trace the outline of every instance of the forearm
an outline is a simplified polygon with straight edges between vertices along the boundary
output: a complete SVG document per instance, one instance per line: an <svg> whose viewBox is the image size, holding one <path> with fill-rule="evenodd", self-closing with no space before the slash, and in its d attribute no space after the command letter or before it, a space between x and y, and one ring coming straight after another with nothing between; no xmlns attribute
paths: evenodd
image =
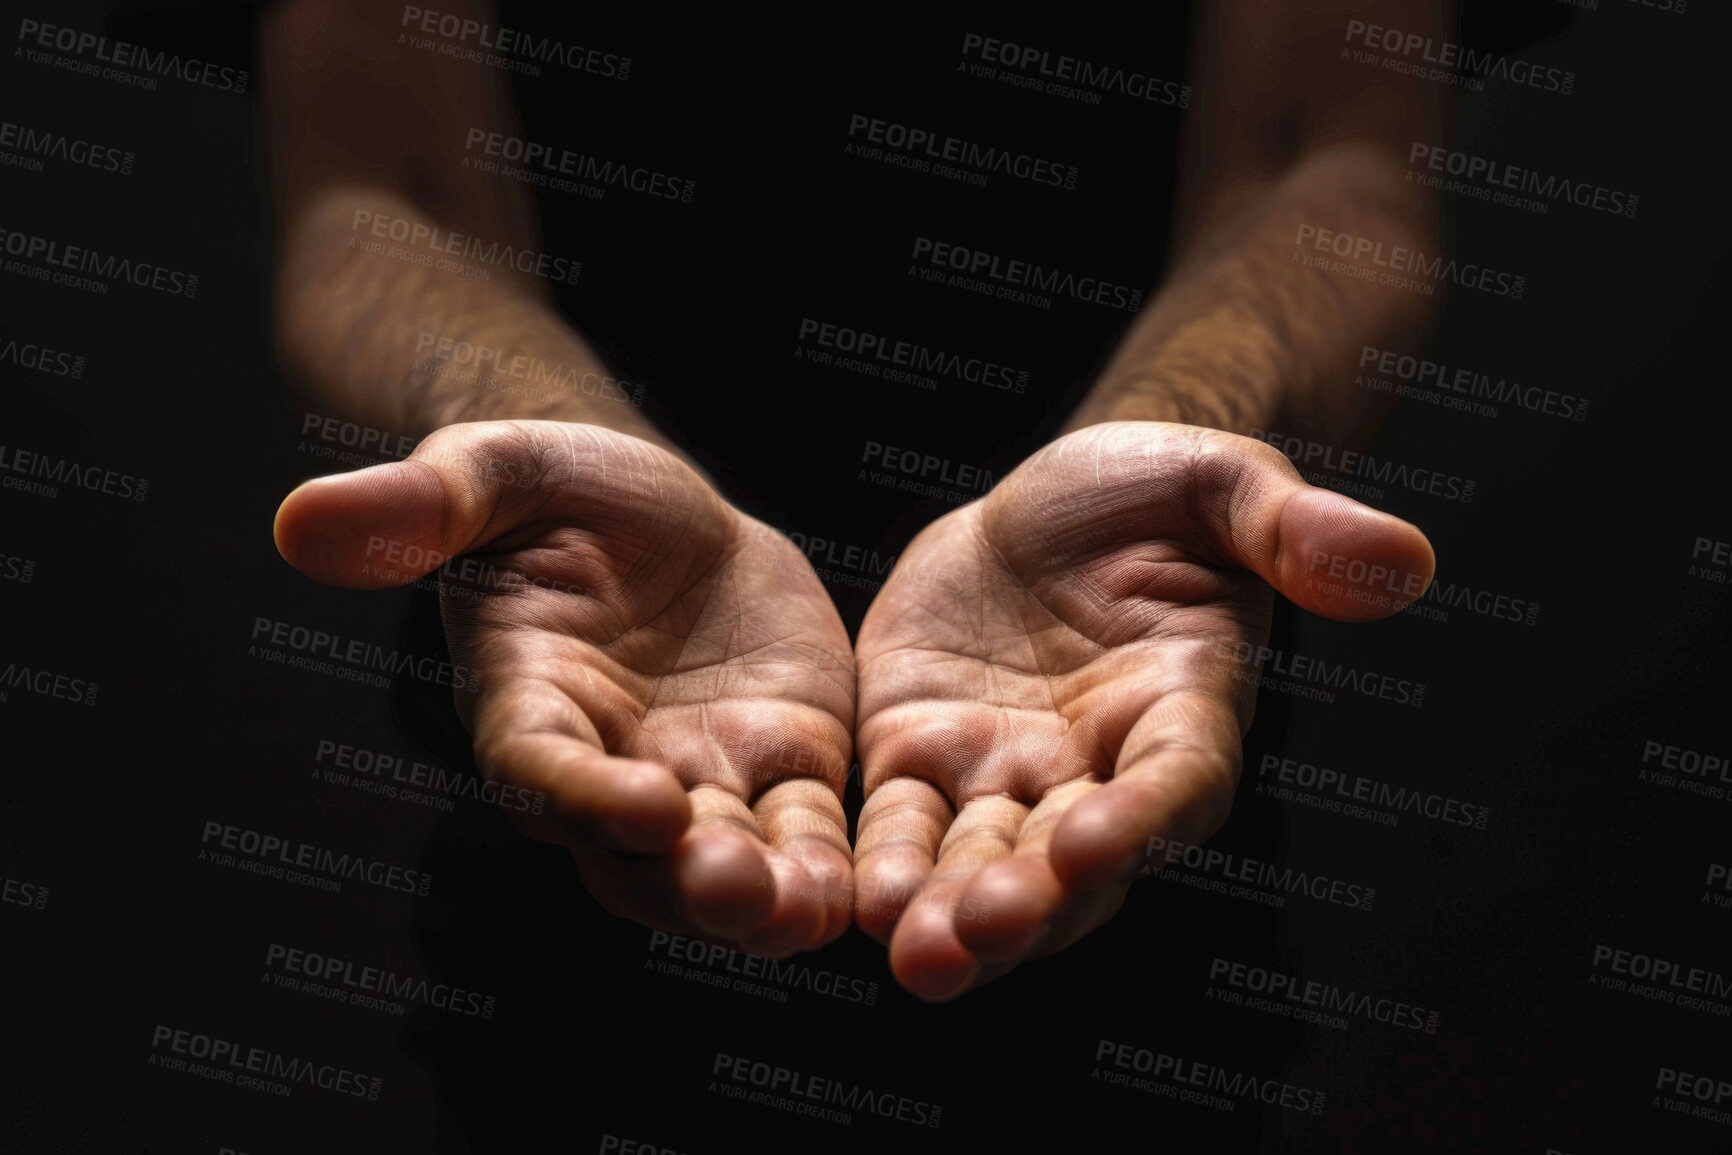
<svg viewBox="0 0 1732 1155"><path fill-rule="evenodd" d="M1448 0L1213 0L1196 6L1193 40L1198 100L1186 123L1169 273L1067 428L1111 420L1168 420L1244 433L1286 419L1320 432L1351 436L1388 402L1352 385L1360 351L1417 339L1428 322L1437 298L1305 264L1304 257L1335 257L1298 242L1329 232L1432 255L1440 248L1436 194L1405 179L1411 143L1447 138L1453 114L1449 86L1341 60L1340 47L1366 19L1444 34L1454 25Z"/></svg>
<svg viewBox="0 0 1732 1155"><path fill-rule="evenodd" d="M1348 432L1365 408L1352 382L1361 349L1412 341L1428 322L1434 298L1306 264L1302 258L1317 253L1296 243L1304 226L1428 253L1437 252L1438 232L1430 199L1402 180L1405 170L1394 150L1353 142L1314 152L1189 248L1115 354L1097 384L1069 422L1067 430L1110 420L1160 420L1202 425L1238 433L1269 427L1287 413L1317 427Z"/></svg>
<svg viewBox="0 0 1732 1155"><path fill-rule="evenodd" d="M327 190L289 222L279 265L275 305L279 346L297 385L320 403L343 415L415 438L455 422L512 419L562 420L602 426L680 452L648 421L583 340L536 288L511 270L478 264L466 273L415 263L384 252L368 252L369 243L422 256L434 255L427 247L372 241L367 225L379 216L444 227L388 190L358 187Z"/></svg>
<svg viewBox="0 0 1732 1155"><path fill-rule="evenodd" d="M595 352L559 317L542 281L503 260L464 257L469 246L449 243L456 234L474 239L485 253L539 251L533 199L521 186L477 173L461 163L462 143L476 130L518 133L509 91L498 75L401 46L407 10L390 0L288 0L267 19L263 37L264 85L278 227L273 307L276 340L292 380L314 404L392 432L416 438L455 422L522 418L596 424L677 451L608 378ZM452 0L447 8L480 21L493 18L486 0Z"/></svg>

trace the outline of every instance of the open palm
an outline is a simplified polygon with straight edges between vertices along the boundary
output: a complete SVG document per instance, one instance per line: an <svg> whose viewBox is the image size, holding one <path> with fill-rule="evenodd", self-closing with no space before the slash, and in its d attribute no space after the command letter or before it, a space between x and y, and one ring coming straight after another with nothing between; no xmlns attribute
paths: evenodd
<svg viewBox="0 0 1732 1155"><path fill-rule="evenodd" d="M800 551L781 534L733 509L684 463L647 442L592 426L546 421L453 424L431 435L408 460L308 482L286 498L276 522L278 546L290 563L321 582L352 588L383 588L417 578L460 554L468 560L441 573L441 605L453 659L480 672L480 690L456 695L483 773L551 800L533 832L571 848L586 886L610 910L654 927L698 933L764 954L783 955L832 940L849 925L849 849L841 799L851 755L855 673L847 635L821 584Z"/></svg>
<svg viewBox="0 0 1732 1155"><path fill-rule="evenodd" d="M1146 864L1152 837L1196 843L1216 831L1229 810L1256 695L1254 666L1241 658L1266 640L1275 589L1308 610L1345 621L1387 616L1424 589L1434 566L1429 543L1409 524L1303 482L1282 454L1262 442L1190 426L1125 421L1091 427L1055 441L1015 470L990 495L933 523L908 546L864 620L855 646L860 677L857 740L867 797L855 846L856 921L889 946L892 968L905 987L930 1000L950 999L1032 957L1061 949L1111 917ZM1373 593L1389 586L1315 580L1331 572L1417 575L1401 600Z"/></svg>

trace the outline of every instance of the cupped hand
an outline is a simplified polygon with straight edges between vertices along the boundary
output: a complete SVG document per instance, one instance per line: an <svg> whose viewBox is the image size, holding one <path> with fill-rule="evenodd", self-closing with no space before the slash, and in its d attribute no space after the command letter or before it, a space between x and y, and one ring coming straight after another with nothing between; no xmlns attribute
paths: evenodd
<svg viewBox="0 0 1732 1155"><path fill-rule="evenodd" d="M644 441L593 426L549 421L500 421L445 426L423 441L408 459L308 482L287 496L274 531L282 555L308 576L331 585L363 589L398 585L443 566L440 578L442 612L453 660L479 671L480 690L456 694L482 773L549 799L531 832L571 848L586 887L609 910L653 927L696 934L777 957L829 942L848 926L851 862L841 798L851 759L855 669L846 631L806 558L785 536L732 508L678 458Z"/></svg>
<svg viewBox="0 0 1732 1155"><path fill-rule="evenodd" d="M1031 958L1061 949L1112 917L1150 860L1151 839L1196 844L1219 828L1230 808L1256 696L1256 667L1243 660L1267 639L1275 590L1312 613L1349 621L1388 616L1422 593L1435 568L1430 544L1413 525L1305 483L1284 456L1265 443L1222 432L1166 423L1120 422L1089 427L1055 441L1011 473L987 496L934 522L910 543L865 617L856 644L859 678L857 742L867 796L855 845L855 920L889 947L892 970L905 988L931 1001L953 998Z"/></svg>

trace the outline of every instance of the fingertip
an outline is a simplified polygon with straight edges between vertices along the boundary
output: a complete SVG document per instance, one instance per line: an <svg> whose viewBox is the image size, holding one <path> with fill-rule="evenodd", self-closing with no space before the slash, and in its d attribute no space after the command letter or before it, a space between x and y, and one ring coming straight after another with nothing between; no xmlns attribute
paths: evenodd
<svg viewBox="0 0 1732 1155"><path fill-rule="evenodd" d="M899 853L890 847L877 852L865 863L856 867L853 921L869 936L881 943L889 944L912 896L918 893L933 868L931 858L908 845Z"/></svg>
<svg viewBox="0 0 1732 1155"><path fill-rule="evenodd" d="M291 566L304 571L311 560L310 530L316 519L319 504L315 486L320 479L314 479L303 483L287 494L279 504L272 525L273 540L279 553Z"/></svg>
<svg viewBox="0 0 1732 1155"><path fill-rule="evenodd" d="M650 763L619 760L614 763L615 810L601 817L600 832L613 848L633 853L648 854L663 853L673 848L691 825L693 810L688 794L673 774L661 766Z"/></svg>
<svg viewBox="0 0 1732 1155"><path fill-rule="evenodd" d="M754 928L746 938L745 945L753 953L772 958L781 958L822 945L830 921L824 900L826 896L822 885L798 862L787 859L770 864L774 892L772 909L765 920Z"/></svg>
<svg viewBox="0 0 1732 1155"><path fill-rule="evenodd" d="M1119 881L1135 870L1141 850L1139 835L1121 808L1122 800L1110 784L1075 802L1055 826L1048 847L1048 857L1054 877L1062 887L1075 891L1094 891Z"/></svg>
<svg viewBox="0 0 1732 1155"><path fill-rule="evenodd" d="M1301 607L1336 620L1361 621L1383 618L1400 611L1423 594L1435 572L1435 554L1425 534L1414 524L1329 490L1309 488L1292 495L1281 515L1278 575L1280 592Z"/></svg>
<svg viewBox="0 0 1732 1155"><path fill-rule="evenodd" d="M706 933L719 938L740 939L763 924L771 915L776 899L775 879L762 850L742 833L718 829L690 831L674 850L676 883L685 900L693 923Z"/></svg>
<svg viewBox="0 0 1732 1155"><path fill-rule="evenodd" d="M446 558L440 547L444 495L437 477L427 470L411 468L406 462L391 462L309 480L285 496L273 520L273 536L280 554L294 567L320 583L355 589L377 589L398 585L436 569Z"/></svg>
<svg viewBox="0 0 1732 1155"><path fill-rule="evenodd" d="M798 888L820 908L822 918L817 934L807 946L814 948L838 939L853 922L854 871L850 855L816 840L806 840L807 846L816 843L816 848L796 857L806 874Z"/></svg>
<svg viewBox="0 0 1732 1155"><path fill-rule="evenodd" d="M1064 897L1064 890L1045 855L1028 854L984 866L964 890L953 916L956 937L968 951L985 962L1006 961L1024 956L1045 934Z"/></svg>
<svg viewBox="0 0 1732 1155"><path fill-rule="evenodd" d="M930 928L904 924L892 941L889 959L893 975L904 989L924 1001L938 1003L949 1001L967 991L981 971L979 961L957 941L953 934Z"/></svg>

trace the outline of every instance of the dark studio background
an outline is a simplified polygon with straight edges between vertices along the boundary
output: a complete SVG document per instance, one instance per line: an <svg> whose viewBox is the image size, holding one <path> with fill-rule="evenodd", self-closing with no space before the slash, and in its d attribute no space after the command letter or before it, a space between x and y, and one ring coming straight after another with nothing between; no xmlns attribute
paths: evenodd
<svg viewBox="0 0 1732 1155"><path fill-rule="evenodd" d="M878 945L856 932L800 964L878 987L871 1007L794 988L782 1003L658 972L646 930L602 913L561 851L526 839L494 808L463 800L447 815L313 779L321 738L474 772L448 690L400 676L387 692L248 658L253 619L276 618L425 655L444 651L434 593L350 593L315 586L276 555L270 518L289 488L333 467L303 450L302 406L276 371L266 319L272 244L250 7L9 4L10 36L25 16L248 69L248 96L165 79L147 93L6 55L0 118L133 150L133 172L0 166L2 226L199 273L192 300L120 284L100 296L0 272L0 338L84 355L77 380L0 360L0 443L150 479L142 503L64 485L56 498L0 489L0 659L101 683L94 706L13 689L0 704L0 875L49 888L43 908L0 903L0 972L6 997L0 1125L8 1150L198 1152L598 1151L610 1135L676 1150L1029 1150L1121 1141L1175 1151L1732 1151L1732 1126L1655 1105L1662 1066L1732 1081L1726 1019L1591 984L1599 944L1732 974L1732 913L1704 897L1710 865L1732 862L1732 804L1639 779L1645 741L1727 756L1731 587L1690 574L1696 540L1731 541L1720 396L1732 282L1724 194L1724 13L1601 0L1597 9L1467 1L1457 40L1576 71L1570 97L1497 84L1461 98L1459 148L1641 195L1633 220L1562 203L1543 216L1446 197L1453 252L1528 277L1522 300L1456 291L1427 355L1589 400L1581 423L1505 404L1492 419L1405 399L1394 406L1372 450L1476 481L1471 504L1390 488L1374 504L1421 525L1437 549L1440 579L1540 603L1532 627L1470 612L1346 627L1283 609L1269 644L1425 683L1423 708L1346 695L1330 705L1263 693L1232 818L1210 846L1376 888L1369 912L1291 896L1282 909L1146 879L1113 922L1075 946L940 1008L901 993ZM960 74L958 47L969 30L1170 77L1186 73L1187 22L1177 5L1134 23L902 20L858 13L844 27L689 29L663 13L503 14L501 22L631 55L630 80L549 74L515 83L526 135L696 180L693 204L542 194L543 249L585 262L562 306L737 504L785 530L890 557L946 506L858 480L867 439L1006 472L1058 430L1130 316L1061 298L1042 311L910 278L911 240L924 235L1151 289L1161 275L1181 110L1111 94L1090 106ZM984 190L842 155L854 111L1050 156L1082 170L1074 192L994 177ZM803 316L978 354L1029 371L1020 397L949 379L928 392L794 359ZM426 898L348 882L334 895L196 861L210 819L431 871ZM496 996L491 1020L414 1004L403 1018L280 989L261 978L268 944L289 944ZM1212 959L1234 959L1437 1010L1435 1034L1355 1018L1345 1032L1222 1004L1207 994ZM147 1065L161 1023L381 1076L376 1102L299 1085L287 1099ZM1292 757L1488 807L1483 832L1410 815L1384 827L1256 793L1263 756ZM719 1051L942 1106L936 1130L861 1113L847 1127L735 1101L709 1090ZM1320 1117L1244 1101L1225 1113L1095 1079L1103 1038L1326 1092ZM872 594L824 574L851 630Z"/></svg>

